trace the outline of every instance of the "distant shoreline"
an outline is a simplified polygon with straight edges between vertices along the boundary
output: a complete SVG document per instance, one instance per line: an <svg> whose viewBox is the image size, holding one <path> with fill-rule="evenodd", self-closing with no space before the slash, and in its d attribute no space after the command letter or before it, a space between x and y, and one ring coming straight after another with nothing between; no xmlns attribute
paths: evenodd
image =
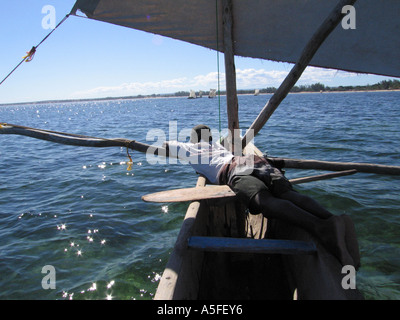
<svg viewBox="0 0 400 320"><path fill-rule="evenodd" d="M295 92L291 92L288 94L295 94L314 93L352 93L375 92L400 92L400 89L383 89L381 90L351 90L335 91L337 90L331 91L324 91L320 92L314 91L313 92L309 91Z"/></svg>
<svg viewBox="0 0 400 320"><path fill-rule="evenodd" d="M114 97L96 98L74 99L47 100L39 101L24 102L6 103L0 103L0 107L7 106L14 106L30 104L36 105L37 104L65 103L78 102L105 101L125 100L138 99L149 99L172 98L188 98L184 95L177 95L173 93L171 94L158 94L144 95L130 96ZM331 90L313 91L309 91L289 92L289 94L319 94L342 93L361 93L365 92L369 93L374 92L400 92L400 89L376 89L372 90L365 89L367 90ZM248 91L255 91L253 90L238 90L238 96L245 95L254 95L254 93L249 93ZM273 93L259 93L259 95L273 95ZM206 95L204 97L196 99L209 99ZM220 96L226 96L225 91ZM244 91L246 92L239 92Z"/></svg>

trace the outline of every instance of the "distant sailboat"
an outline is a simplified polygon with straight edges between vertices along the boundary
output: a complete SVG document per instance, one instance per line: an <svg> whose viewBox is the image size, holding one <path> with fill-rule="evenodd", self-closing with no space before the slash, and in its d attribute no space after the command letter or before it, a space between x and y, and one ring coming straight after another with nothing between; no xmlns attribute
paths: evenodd
<svg viewBox="0 0 400 320"><path fill-rule="evenodd" d="M191 90L190 89L190 93L188 99L195 99L196 97L195 91Z"/></svg>
<svg viewBox="0 0 400 320"><path fill-rule="evenodd" d="M200 90L199 93L199 98L202 98L203 94L203 91Z"/></svg>
<svg viewBox="0 0 400 320"><path fill-rule="evenodd" d="M209 96L207 97L211 98L215 98L216 96L216 89L210 89L209 94Z"/></svg>
<svg viewBox="0 0 400 320"><path fill-rule="evenodd" d="M254 95L257 96L259 95L260 91L259 89L255 89L255 91Z"/></svg>

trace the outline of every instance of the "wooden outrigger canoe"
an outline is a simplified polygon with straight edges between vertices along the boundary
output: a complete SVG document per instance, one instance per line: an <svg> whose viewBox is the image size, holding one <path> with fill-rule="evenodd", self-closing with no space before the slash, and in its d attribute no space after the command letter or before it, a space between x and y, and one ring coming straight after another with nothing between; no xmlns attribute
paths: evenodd
<svg viewBox="0 0 400 320"><path fill-rule="evenodd" d="M356 34L336 29L344 15L343 8L354 5L357 0L297 1L255 1L215 0L199 1L173 0L137 0L133 1L77 0L70 15L76 15L78 10L90 18L170 37L219 51L224 52L228 119L228 128L233 135L227 145L238 146L238 138L245 153L259 153L248 138L257 134L292 88L308 65L365 73L371 73L400 77L396 44L386 30L398 30L398 18L395 14L400 5L397 1L391 0L380 10L374 10L379 4L372 0L365 0L357 8L357 18L366 20L374 11L374 21L385 27L377 28L369 21L362 21L363 31ZM238 197L230 196L198 198L189 205L175 245L155 295L155 299L320 299L362 299L360 292L345 285L346 277L339 262L320 245L318 241L305 231L277 220L268 220L260 214L250 214ZM239 129L238 107L234 55L296 63L294 67L250 127L243 138L235 136L235 129ZM162 153L151 149L152 147L132 140L118 139L105 139L67 134L0 123L0 134L21 134L60 143L96 147L122 146L143 152ZM353 170L332 175L337 176L354 173L354 170L387 174L400 174L400 168L365 164L333 163L284 159L285 167L332 170ZM205 178L198 177L196 191L205 188ZM305 178L304 182L333 176ZM303 15L292 14L297 10L301 11ZM282 37L277 37L276 30L281 32ZM337 47L341 54L338 59ZM248 18L252 20L249 28ZM195 12L195 19L190 12ZM308 23L303 22L305 16Z"/></svg>
<svg viewBox="0 0 400 320"><path fill-rule="evenodd" d="M217 199L205 199L190 203L175 245L155 295L155 300L234 299L246 300L256 299L363 299L361 293L356 289L343 289L342 283L344 276L341 264L329 253L307 232L276 220L268 220L261 214L256 215L250 214L245 206L234 196ZM206 179L200 175L197 181L196 188L206 188ZM258 152L254 147L251 152Z"/></svg>
<svg viewBox="0 0 400 320"><path fill-rule="evenodd" d="M155 295L155 299L167 300L172 299L319 299L361 299L361 295L356 289L346 290L342 287L343 278L342 267L336 259L330 254L310 235L302 230L275 220L267 220L262 214L254 215L248 213L247 209L231 191L227 196L222 190L228 186L218 186L218 192L224 195L199 197L189 205L175 245ZM2 123L0 123L0 134L17 134L69 145L93 147L125 147L144 152L151 149L154 154L165 154L165 150L134 141L122 139L106 139L37 129ZM292 184L301 183L353 174L358 170L378 173L382 171L400 175L400 167L362 164L340 163L339 170L344 167L351 169L315 176L292 179ZM149 201L188 201L187 195L179 200L174 189L165 193L163 197L142 197ZM206 188L206 179L201 176L197 179L196 190ZM259 150L250 143L244 151L259 154ZM333 163L331 170L338 170ZM289 168L293 162L288 161ZM169 196L172 190L174 197ZM325 170L327 164L323 163Z"/></svg>

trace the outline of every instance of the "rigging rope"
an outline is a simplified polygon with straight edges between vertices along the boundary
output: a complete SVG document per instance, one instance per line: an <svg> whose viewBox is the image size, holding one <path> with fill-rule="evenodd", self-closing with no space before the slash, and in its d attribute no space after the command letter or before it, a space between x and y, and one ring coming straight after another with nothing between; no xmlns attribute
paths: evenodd
<svg viewBox="0 0 400 320"><path fill-rule="evenodd" d="M69 14L67 14L56 26L54 29L35 46L33 46L31 50L25 55L16 67L0 82L0 85L2 85L5 80L24 62L31 62L37 49L55 30L69 17Z"/></svg>

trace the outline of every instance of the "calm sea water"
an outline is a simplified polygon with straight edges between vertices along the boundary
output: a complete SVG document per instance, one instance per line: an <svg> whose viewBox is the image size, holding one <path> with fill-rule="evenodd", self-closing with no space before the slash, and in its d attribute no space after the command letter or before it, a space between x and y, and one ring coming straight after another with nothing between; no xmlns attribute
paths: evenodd
<svg viewBox="0 0 400 320"><path fill-rule="evenodd" d="M141 201L141 196L148 193L179 187L189 187L195 184L196 176L188 165L164 163L150 164L142 153L132 152L134 167L128 172L126 150L122 148L89 148L60 145L21 136L0 135L0 299L152 299L181 225L187 204L150 204ZM400 92L364 93L297 94L289 95L255 139L255 144L268 155L297 158L400 165ZM357 226L362 257L362 267L357 274L357 286L367 299L400 299L400 186L398 177L358 173L356 175L300 185L295 188L312 196L335 214L349 213ZM133 139L151 144L174 137L169 131L169 121L177 121L177 132L184 138L185 132L181 130L203 122L218 130L218 99L200 99L168 98L135 100L7 106L0 106L0 121L32 127L110 138L118 137ZM241 127L247 129L270 96L239 96ZM43 290L41 282L45 274L41 269L47 265L54 266L56 271L56 289ZM309 175L316 172L287 169L287 176L291 178ZM221 118L226 119L225 98L221 97Z"/></svg>

